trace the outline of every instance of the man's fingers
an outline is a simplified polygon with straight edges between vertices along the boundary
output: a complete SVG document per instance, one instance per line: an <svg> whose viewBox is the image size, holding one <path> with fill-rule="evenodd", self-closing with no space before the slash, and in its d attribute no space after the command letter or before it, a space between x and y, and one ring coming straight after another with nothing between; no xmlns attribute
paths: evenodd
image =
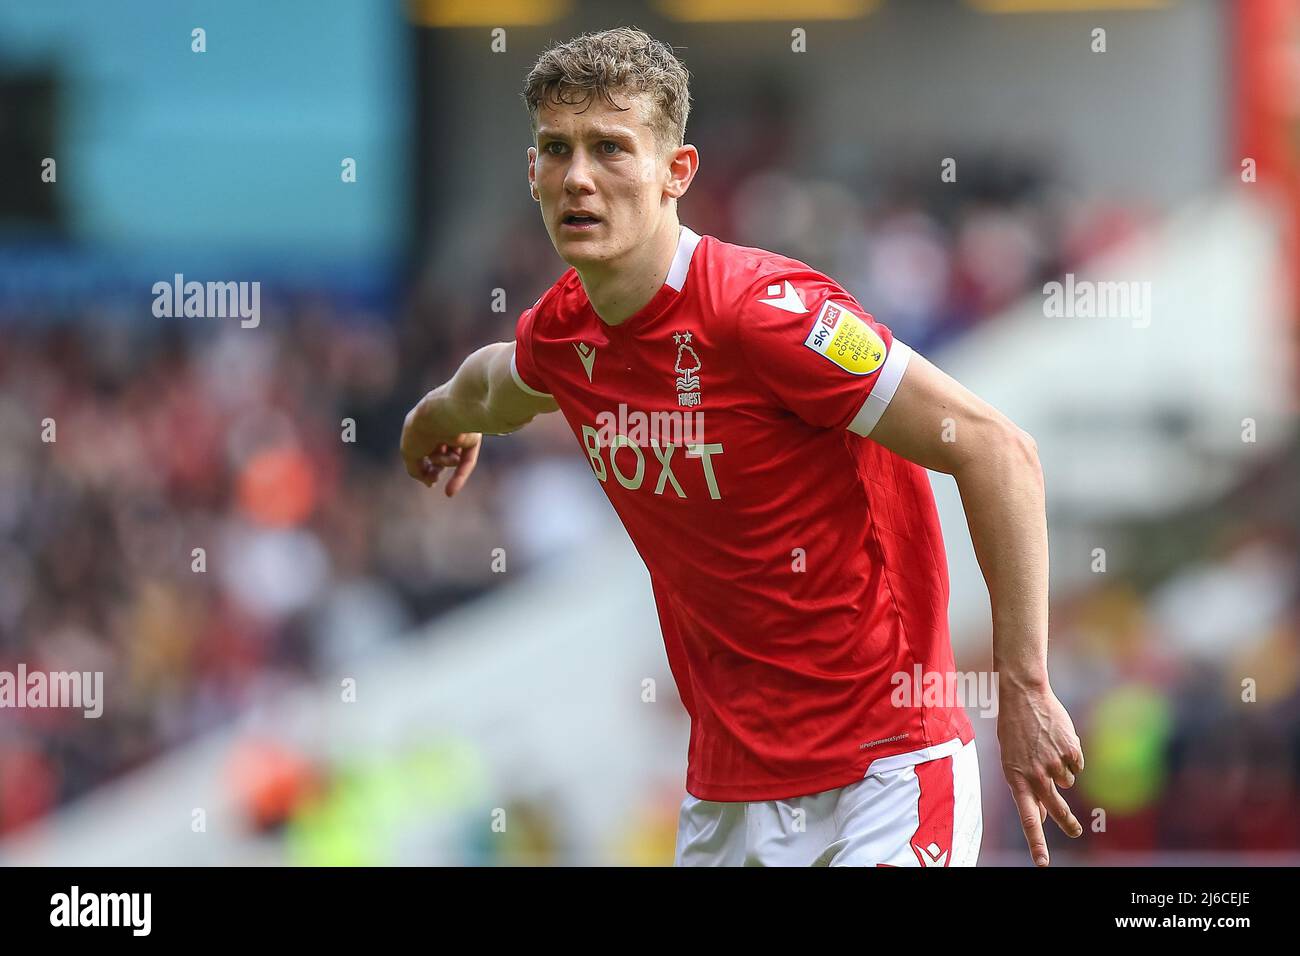
<svg viewBox="0 0 1300 956"><path fill-rule="evenodd" d="M1027 786L1023 786L1013 793L1018 810L1021 824L1029 849L1031 857L1037 866L1047 866L1049 861L1047 846L1042 827L1043 819L1040 815L1041 806Z"/></svg>
<svg viewBox="0 0 1300 956"><path fill-rule="evenodd" d="M465 484L476 465L480 446L476 444L466 449L460 456L455 472L446 487L445 492L448 497L454 496Z"/></svg>
<svg viewBox="0 0 1300 956"><path fill-rule="evenodd" d="M462 456L456 452L446 453L439 453L435 452L425 456L422 461L436 467L456 467L462 462Z"/></svg>
<svg viewBox="0 0 1300 956"><path fill-rule="evenodd" d="M419 440L404 432L401 447L404 464L408 474L428 487L433 487L437 482L444 468L453 468L455 472L447 483L446 492L449 497L455 495L467 481L476 464L480 446L480 435L460 435L454 440L465 444L443 442L436 445L422 455L412 447Z"/></svg>
<svg viewBox="0 0 1300 956"><path fill-rule="evenodd" d="M456 468L462 464L462 456L456 452L440 452L436 450L418 459L410 457L403 458L407 474L431 488L437 481L443 468L451 467Z"/></svg>
<svg viewBox="0 0 1300 956"><path fill-rule="evenodd" d="M1082 827L1074 816L1067 803L1057 791L1053 783L1048 779L1043 782L1040 787L1039 797L1045 805L1049 814L1065 834L1072 838L1080 836L1082 832Z"/></svg>
<svg viewBox="0 0 1300 956"><path fill-rule="evenodd" d="M1063 759L1066 766L1072 773L1077 775L1083 771L1085 765L1083 753L1081 747L1075 747L1070 750Z"/></svg>
<svg viewBox="0 0 1300 956"><path fill-rule="evenodd" d="M409 476L428 486L430 485L430 479L429 470L430 466L427 458L420 460L408 459L404 459L404 464Z"/></svg>
<svg viewBox="0 0 1300 956"><path fill-rule="evenodd" d="M1063 789L1068 789L1072 787L1076 781L1075 773L1067 765L1057 773L1052 775L1052 778L1057 785Z"/></svg>

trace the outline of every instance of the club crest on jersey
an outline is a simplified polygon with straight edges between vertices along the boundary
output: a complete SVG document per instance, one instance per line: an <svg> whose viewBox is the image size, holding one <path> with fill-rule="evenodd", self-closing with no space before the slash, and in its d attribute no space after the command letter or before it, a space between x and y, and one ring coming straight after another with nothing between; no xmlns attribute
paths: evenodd
<svg viewBox="0 0 1300 956"><path fill-rule="evenodd" d="M886 355L886 347L880 335L845 303L826 300L804 342L807 347L821 354L846 371L856 375L866 375L877 371L883 363Z"/></svg>
<svg viewBox="0 0 1300 956"><path fill-rule="evenodd" d="M674 341L678 347L674 369L677 374L676 385L679 406L698 406L701 401L699 371L701 364L699 356L690 344L692 336L690 331L674 333Z"/></svg>

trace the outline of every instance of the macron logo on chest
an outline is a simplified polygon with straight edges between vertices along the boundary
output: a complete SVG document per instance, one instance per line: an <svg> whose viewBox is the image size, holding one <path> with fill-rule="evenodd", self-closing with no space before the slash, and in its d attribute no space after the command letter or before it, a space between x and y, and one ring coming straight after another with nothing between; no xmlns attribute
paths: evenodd
<svg viewBox="0 0 1300 956"><path fill-rule="evenodd" d="M581 362L589 382L593 382L593 369L596 356L596 349L584 342L574 343L575 350Z"/></svg>

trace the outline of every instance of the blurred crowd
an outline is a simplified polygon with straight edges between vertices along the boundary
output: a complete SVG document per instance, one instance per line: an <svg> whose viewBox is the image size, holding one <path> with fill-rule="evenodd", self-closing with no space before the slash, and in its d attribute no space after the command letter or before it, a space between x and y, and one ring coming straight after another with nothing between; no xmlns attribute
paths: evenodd
<svg viewBox="0 0 1300 956"><path fill-rule="evenodd" d="M1204 513L1176 515L1164 526L1129 530L1131 551L1145 564L1098 576L1100 584L1053 606L1052 672L1054 685L1087 744L1085 772L1067 799L1089 833L1070 850L1101 862L1111 855L1174 850L1211 859L1215 853L1300 852L1300 583L1300 514L1295 496L1295 476L1300 468L1300 443L1293 443L1285 457L1246 480ZM1013 813L1001 820L1004 846L1019 829ZM1151 566L1162 563L1162 551L1170 565L1152 577Z"/></svg>
<svg viewBox="0 0 1300 956"><path fill-rule="evenodd" d="M415 485L402 470L396 447L405 411L477 346L512 337L515 319L564 269L536 218L503 228L478 274L441 282L433 271L415 282L399 316L372 315L322 299L266 297L260 327L148 317L92 308L39 327L9 318L0 348L0 669L104 671L105 716L95 721L68 710L10 710L0 722L0 835L293 687L319 679L501 581L493 550L504 547L508 572L523 570L614 521L560 416L547 416L507 441L488 441L479 470L454 504ZM1266 614L1231 615L1233 586L1262 598L1288 592L1269 577L1269 563L1208 554L1148 596L1101 588L1074 609L1065 688L1085 699L1088 717L1113 736L1118 770L1107 777L1103 755L1089 756L1089 777L1119 789L1097 795L1127 840L1203 846L1208 826L1223 846L1276 845L1249 828L1296 795L1295 600ZM1134 214L1070 197L1026 160L966 164L959 182L924 188L904 174L866 188L769 169L742 169L735 149L737 167L699 180L681 211L695 231L792 255L835 277L898 336L924 351L970 329L1141 226ZM1225 656L1249 646L1264 655L1258 712L1290 716L1254 721L1256 747L1243 753L1207 701L1231 676ZM1164 804L1193 783L1208 785L1206 799L1228 800L1242 761L1252 761L1248 789L1261 811L1234 831L1206 809ZM644 829L628 836L634 856L652 861L672 832L672 799L646 810ZM1207 581L1224 589L1219 607L1236 630L1219 631L1199 605ZM1124 760L1145 761L1146 790L1124 771ZM1208 663L1162 641L1183 640L1208 653ZM507 311L490 311L493 289L504 289ZM1127 735L1142 720L1142 747ZM1254 643L1237 640L1247 620Z"/></svg>

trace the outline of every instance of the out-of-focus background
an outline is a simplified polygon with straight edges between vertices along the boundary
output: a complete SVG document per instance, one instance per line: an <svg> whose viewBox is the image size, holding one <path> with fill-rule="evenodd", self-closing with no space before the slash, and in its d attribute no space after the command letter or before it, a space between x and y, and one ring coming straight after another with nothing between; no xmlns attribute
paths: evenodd
<svg viewBox="0 0 1300 956"><path fill-rule="evenodd" d="M0 671L102 671L105 711L0 708L0 863L668 864L683 787L688 725L668 672L645 571L558 415L488 444L476 476L454 503L406 478L395 450L405 410L479 345L512 337L516 316L564 271L526 190L527 117L518 90L540 50L583 31L631 23L676 46L694 78L689 136L703 162L680 216L696 231L794 256L835 277L896 334L1011 416L1037 439L1047 479L1052 570L1051 677L1084 742L1088 768L1067 797L1088 832L1076 843L1049 829L1055 864L1300 861L1300 440L1296 429L1300 190L1300 5L1292 0L1089 2L1085 0L724 0L201 3L152 0L0 4ZM952 574L951 620L959 670L990 668L989 606L952 479L934 475ZM985 864L1029 863L998 760L995 719L973 712L983 767ZM261 320L154 316L154 282L260 281ZM1139 293L1116 312L1073 292L1063 315L1053 311L1049 285Z"/></svg>

